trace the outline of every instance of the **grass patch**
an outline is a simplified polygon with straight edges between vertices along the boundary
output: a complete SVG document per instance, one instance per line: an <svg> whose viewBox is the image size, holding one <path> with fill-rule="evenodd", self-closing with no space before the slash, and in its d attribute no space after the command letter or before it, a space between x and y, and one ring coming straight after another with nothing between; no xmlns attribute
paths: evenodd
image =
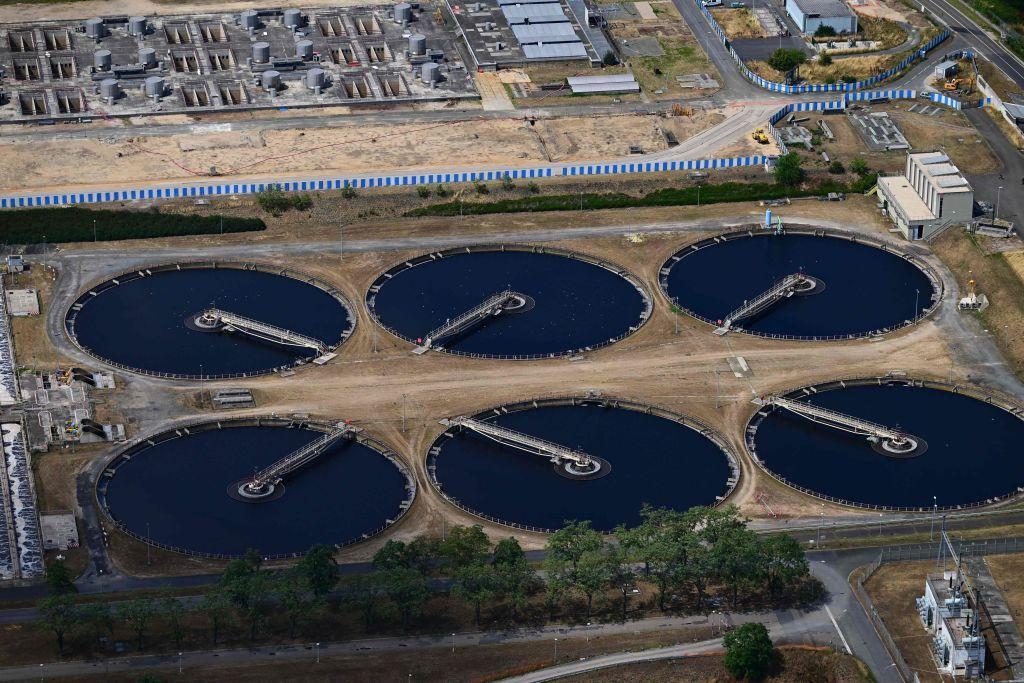
<svg viewBox="0 0 1024 683"><path fill-rule="evenodd" d="M475 215L553 211L591 210L707 204L815 196L833 192L853 193L866 191L875 183L875 176L869 175L848 186L831 180L807 188L794 188L775 183L728 183L660 189L641 196L635 196L622 193L588 193L584 194L536 196L487 202L449 202L417 208L404 215L413 217Z"/></svg>
<svg viewBox="0 0 1024 683"><path fill-rule="evenodd" d="M734 9L730 8L716 8L710 10L713 16L730 40L739 39L748 39L768 37L760 23L752 12L745 8Z"/></svg>
<svg viewBox="0 0 1024 683"><path fill-rule="evenodd" d="M636 57L629 60L635 76L643 91L650 94L659 89L664 89L666 92L678 87L675 76L692 73L705 73L713 70L707 57L697 45L683 38L675 37L660 37L659 42L664 52L662 56L654 57Z"/></svg>
<svg viewBox="0 0 1024 683"><path fill-rule="evenodd" d="M262 219L214 215L210 216L196 216L161 213L157 210L145 211L92 210L75 207L13 210L0 212L0 242L7 244L27 244L123 240L258 231L267 229Z"/></svg>
<svg viewBox="0 0 1024 683"><path fill-rule="evenodd" d="M881 18L858 16L858 21L863 38L870 41L875 41L879 43L877 49L890 49L902 44L908 37L908 33L899 23Z"/></svg>

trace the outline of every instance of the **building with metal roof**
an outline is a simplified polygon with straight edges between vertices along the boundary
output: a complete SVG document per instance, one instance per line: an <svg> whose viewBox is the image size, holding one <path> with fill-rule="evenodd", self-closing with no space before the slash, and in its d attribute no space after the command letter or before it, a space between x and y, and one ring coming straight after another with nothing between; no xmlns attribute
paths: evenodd
<svg viewBox="0 0 1024 683"><path fill-rule="evenodd" d="M567 82L574 94L621 93L640 92L640 87L632 73L607 75L575 77L568 77Z"/></svg>
<svg viewBox="0 0 1024 683"><path fill-rule="evenodd" d="M831 27L836 35L857 33L858 27L857 16L849 6L841 0L786 0L785 6L786 10L804 34L814 34L821 25Z"/></svg>

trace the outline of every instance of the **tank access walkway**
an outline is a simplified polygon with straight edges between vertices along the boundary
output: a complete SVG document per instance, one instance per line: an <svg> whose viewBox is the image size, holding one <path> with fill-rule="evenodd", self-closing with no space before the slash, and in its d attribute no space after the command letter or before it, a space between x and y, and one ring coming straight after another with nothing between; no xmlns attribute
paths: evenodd
<svg viewBox="0 0 1024 683"><path fill-rule="evenodd" d="M303 467L321 455L330 447L343 438L355 438L360 429L348 424L340 423L334 428L254 474L249 478L244 479L229 488L229 494L232 488L236 489L237 498L249 501L267 500L277 491L284 477Z"/></svg>
<svg viewBox="0 0 1024 683"><path fill-rule="evenodd" d="M892 428L853 416L805 402L774 395L755 398L753 402L757 405L765 407L774 406L784 409L818 424L860 436L865 436L877 452L895 458L911 457L922 454L928 445L920 437L909 435L898 427Z"/></svg>
<svg viewBox="0 0 1024 683"><path fill-rule="evenodd" d="M527 304L528 298L524 295L510 289L506 289L489 297L474 307L454 318L450 318L442 325L429 332L412 352L420 356L429 350L440 339L463 333L491 317L499 315L504 312L523 308Z"/></svg>
<svg viewBox="0 0 1024 683"><path fill-rule="evenodd" d="M742 305L728 314L714 331L716 335L722 336L728 333L736 322L752 317L766 310L781 301L799 293L810 294L819 286L817 280L802 273L794 273L785 276L773 283L771 287L753 298L744 301Z"/></svg>
<svg viewBox="0 0 1024 683"><path fill-rule="evenodd" d="M325 342L290 330L272 325L231 312L215 308L211 308L203 311L201 315L196 318L196 326L203 329L222 329L226 331L240 331L256 338L275 343L312 349L319 357L329 352L329 347Z"/></svg>
<svg viewBox="0 0 1024 683"><path fill-rule="evenodd" d="M536 455L547 457L559 473L572 478L582 478L593 479L608 473L610 469L610 463L602 458L546 440L491 423L466 416L442 419L441 424L449 428L459 427L473 431L500 444Z"/></svg>

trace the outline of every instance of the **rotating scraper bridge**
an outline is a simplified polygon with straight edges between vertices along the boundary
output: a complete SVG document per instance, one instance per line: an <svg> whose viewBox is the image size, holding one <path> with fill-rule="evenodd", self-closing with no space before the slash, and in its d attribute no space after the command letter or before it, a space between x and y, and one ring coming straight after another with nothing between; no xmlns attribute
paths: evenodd
<svg viewBox="0 0 1024 683"><path fill-rule="evenodd" d="M503 313L519 311L526 309L530 302L530 298L523 294L514 291L510 288L489 297L477 305L453 319L449 319L442 325L429 332L422 340L421 344L414 349L413 353L420 355L432 348L438 341L467 333L488 320Z"/></svg>
<svg viewBox="0 0 1024 683"><path fill-rule="evenodd" d="M742 305L731 312L723 319L720 326L715 329L714 333L720 336L727 334L736 322L757 316L777 304L795 295L805 295L819 292L823 287L820 281L801 272L789 274L773 283L768 289L751 299L744 301Z"/></svg>
<svg viewBox="0 0 1024 683"><path fill-rule="evenodd" d="M213 330L220 330L228 332L239 331L260 340L286 345L311 349L319 356L325 355L329 350L328 345L323 341L283 328L272 325L228 311L215 308L211 308L206 310L195 319L196 326L202 329Z"/></svg>
<svg viewBox="0 0 1024 683"><path fill-rule="evenodd" d="M343 438L354 439L361 429L343 423L336 426L326 433L301 447L248 478L229 487L229 495L233 490L239 499L249 501L269 500L282 492L281 484L284 478L310 463L322 455L332 446Z"/></svg>

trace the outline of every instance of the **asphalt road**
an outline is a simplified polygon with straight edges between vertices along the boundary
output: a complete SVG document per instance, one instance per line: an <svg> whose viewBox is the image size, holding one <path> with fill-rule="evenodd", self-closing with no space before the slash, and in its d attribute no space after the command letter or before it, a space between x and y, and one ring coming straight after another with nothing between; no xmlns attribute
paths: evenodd
<svg viewBox="0 0 1024 683"><path fill-rule="evenodd" d="M1024 88L1024 63L1016 57L1003 45L990 37L982 27L952 3L945 0L919 0L934 15L948 25L951 30L962 41L993 63L1020 87Z"/></svg>
<svg viewBox="0 0 1024 683"><path fill-rule="evenodd" d="M1000 161L1002 166L1001 170L990 174L969 174L968 177L975 191L975 200L989 201L994 204L998 201L998 217L1014 221L1018 234L1024 235L1024 169L1024 156L1003 134L997 125L986 112L979 109L968 109L963 112L981 134Z"/></svg>

